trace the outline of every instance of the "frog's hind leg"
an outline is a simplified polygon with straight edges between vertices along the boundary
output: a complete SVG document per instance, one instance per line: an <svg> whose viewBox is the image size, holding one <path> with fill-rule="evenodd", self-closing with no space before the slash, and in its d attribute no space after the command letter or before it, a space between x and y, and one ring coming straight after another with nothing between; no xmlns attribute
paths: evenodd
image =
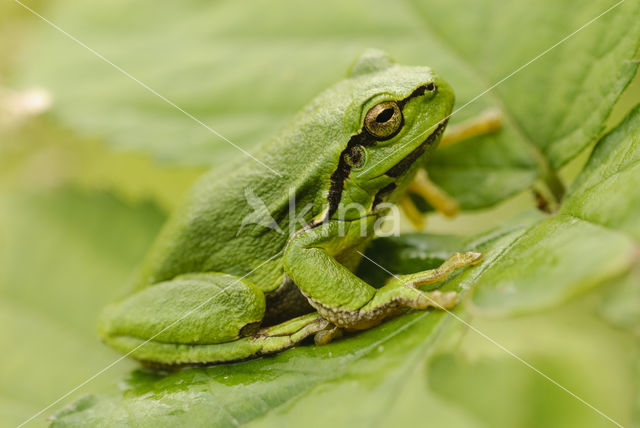
<svg viewBox="0 0 640 428"><path fill-rule="evenodd" d="M254 354L256 346L243 339L255 335L259 328L265 313L265 295L256 285L244 279L230 275L212 272L181 275L171 280L151 285L114 304L105 308L98 322L98 333L106 343L131 357L150 364L163 366L220 362L246 358Z"/></svg>
<svg viewBox="0 0 640 428"><path fill-rule="evenodd" d="M178 364L182 365L209 365L218 363L239 361L258 357L283 351L292 347L312 335L332 330L332 324L327 321L316 312L289 320L277 325L261 329L253 336L240 338L234 341L219 344L194 347L188 350L188 357Z"/></svg>
<svg viewBox="0 0 640 428"><path fill-rule="evenodd" d="M265 296L257 286L250 282L234 276L220 273L199 273L180 276L172 280L152 285L105 309L99 321L99 333L105 342L129 356L151 366L164 368L189 365L203 365L242 360L280 351L292 346L309 336L328 328L330 324L316 313L307 314L270 327L260 329L265 310Z"/></svg>

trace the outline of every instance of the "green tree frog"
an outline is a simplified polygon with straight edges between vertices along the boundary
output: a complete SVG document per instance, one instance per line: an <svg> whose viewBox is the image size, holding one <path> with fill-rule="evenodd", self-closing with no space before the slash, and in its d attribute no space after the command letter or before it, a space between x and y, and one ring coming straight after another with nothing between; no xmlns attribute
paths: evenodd
<svg viewBox="0 0 640 428"><path fill-rule="evenodd" d="M376 222L385 212L384 207L401 200L425 158L434 150L444 130L455 100L452 88L429 67L397 65L383 52L368 50L352 66L347 77L315 98L255 155L280 174L273 174L246 157L225 171L213 170L199 180L183 205L167 223L143 265L130 296L105 308L99 320L98 333L107 344L145 363L160 366L209 364L241 360L281 351L312 335L318 345L338 337L341 332L369 329L402 309L451 308L456 304L456 292L420 291L417 286L442 280L455 268L480 262L480 253L456 253L437 269L393 277L383 286L375 289L353 273L372 238ZM261 221L257 211L269 216L270 221ZM291 200L305 211L292 210Z"/></svg>

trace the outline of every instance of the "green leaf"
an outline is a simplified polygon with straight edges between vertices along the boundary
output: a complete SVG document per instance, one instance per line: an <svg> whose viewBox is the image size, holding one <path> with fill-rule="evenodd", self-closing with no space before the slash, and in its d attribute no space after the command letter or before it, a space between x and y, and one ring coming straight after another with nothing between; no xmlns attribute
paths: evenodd
<svg viewBox="0 0 640 428"><path fill-rule="evenodd" d="M7 130L0 129L0 136L3 144L0 144L0 189L5 189L9 192L24 191L46 191L53 187L71 186L93 191L114 193L123 200L135 205L152 200L166 210L171 212L181 201L181 197L203 172L202 168L183 168L152 162L144 155L133 153L126 153L110 150L100 141L80 137L47 118L41 117L32 119L24 125Z"/></svg>
<svg viewBox="0 0 640 428"><path fill-rule="evenodd" d="M640 194L638 190L640 186L640 105L638 105L617 128L599 142L583 171L577 178L563 207L562 212L612 229L618 230L632 237L636 242L640 241Z"/></svg>
<svg viewBox="0 0 640 428"><path fill-rule="evenodd" d="M104 303L123 294L128 279L165 218L152 204L129 206L106 194L95 194L69 189L29 195L0 193L0 341L4 344L0 368L0 426L16 426L91 376L117 358L118 354L98 343L95 331L96 315ZM135 365L125 363L115 369L113 374L124 373ZM98 379L93 388L111 386L107 378ZM35 420L43 423L46 414Z"/></svg>
<svg viewBox="0 0 640 428"><path fill-rule="evenodd" d="M621 277L614 280L611 285L611 289L603 299L598 312L615 326L629 330L640 339L640 264L636 264L632 270Z"/></svg>
<svg viewBox="0 0 640 428"><path fill-rule="evenodd" d="M133 4L120 0L101 3L63 3L43 13L67 32L238 145L261 157L256 147L315 95L343 76L348 65L367 46L385 49L403 63L431 65L451 82L464 109L454 115L452 124L476 115L487 107L498 107L506 117L503 132L440 150L431 164L430 175L468 209L490 205L530 186L540 176L560 193L554 172L597 138L616 100L634 75L638 63L632 61L640 43L640 4L628 0L563 42L564 39L616 3L612 0L555 2L447 0L387 2L375 1L327 2L301 5L289 0L253 2L249 8L244 3L191 1L172 4L144 1ZM42 27L20 75L20 83L41 85L52 91L55 103L51 114L81 134L101 137L114 147L141 151L170 162L193 165L224 164L243 156L239 151L78 44L41 22ZM526 64L523 69L467 107L466 103ZM563 41L539 59L535 57Z"/></svg>
<svg viewBox="0 0 640 428"><path fill-rule="evenodd" d="M633 426L631 416L634 406L634 389L638 345L633 336L620 334L598 319L593 310L594 304L601 297L590 295L553 309L507 320L503 318L474 318L473 326L534 367L534 371L475 332L469 332L455 349L444 349L428 362L428 384L438 397L485 426L496 427L553 427L582 426L604 427L613 426L610 421L535 371L540 371L606 415L624 426ZM466 327L458 323L459 330Z"/></svg>
<svg viewBox="0 0 640 428"><path fill-rule="evenodd" d="M640 106L637 106L621 124L598 143L582 173L578 176L563 206L558 214L533 226L524 233L517 243L504 254L494 268L487 270L478 280L473 296L473 305L479 310L498 312L532 310L553 305L576 293L622 275L638 262L640 234L640 119Z"/></svg>

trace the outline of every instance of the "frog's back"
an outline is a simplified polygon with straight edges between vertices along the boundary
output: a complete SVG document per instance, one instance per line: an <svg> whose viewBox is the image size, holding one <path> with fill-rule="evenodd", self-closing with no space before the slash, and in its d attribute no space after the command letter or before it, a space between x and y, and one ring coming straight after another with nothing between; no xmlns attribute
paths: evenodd
<svg viewBox="0 0 640 428"><path fill-rule="evenodd" d="M247 277L267 292L278 286L283 276L280 256L291 234L326 208L326 197L330 184L332 165L336 165L346 138L340 124L332 123L321 110L309 114L312 104L266 145L257 157L279 173L275 174L248 157L243 157L239 163L223 172L214 168L198 181L186 201L167 223L144 264L135 288L171 279L180 274L199 272L222 272ZM289 200L295 196L296 212L300 213L305 206L312 206L298 223L290 227ZM278 224L271 224L269 216Z"/></svg>

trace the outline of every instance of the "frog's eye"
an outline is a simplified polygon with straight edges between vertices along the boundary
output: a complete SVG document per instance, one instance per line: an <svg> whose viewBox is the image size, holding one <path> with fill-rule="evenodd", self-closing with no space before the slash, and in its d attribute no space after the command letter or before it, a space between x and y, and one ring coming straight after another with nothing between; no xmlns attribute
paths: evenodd
<svg viewBox="0 0 640 428"><path fill-rule="evenodd" d="M352 168L359 168L363 166L365 162L366 158L366 150L362 145L357 145L350 148L344 155L344 159L347 165L348 165Z"/></svg>
<svg viewBox="0 0 640 428"><path fill-rule="evenodd" d="M365 117L364 124L367 131L375 137L382 139L390 137L396 133L400 128L402 124L402 113L396 102L392 101L386 101L378 104L371 108L367 113Z"/></svg>

